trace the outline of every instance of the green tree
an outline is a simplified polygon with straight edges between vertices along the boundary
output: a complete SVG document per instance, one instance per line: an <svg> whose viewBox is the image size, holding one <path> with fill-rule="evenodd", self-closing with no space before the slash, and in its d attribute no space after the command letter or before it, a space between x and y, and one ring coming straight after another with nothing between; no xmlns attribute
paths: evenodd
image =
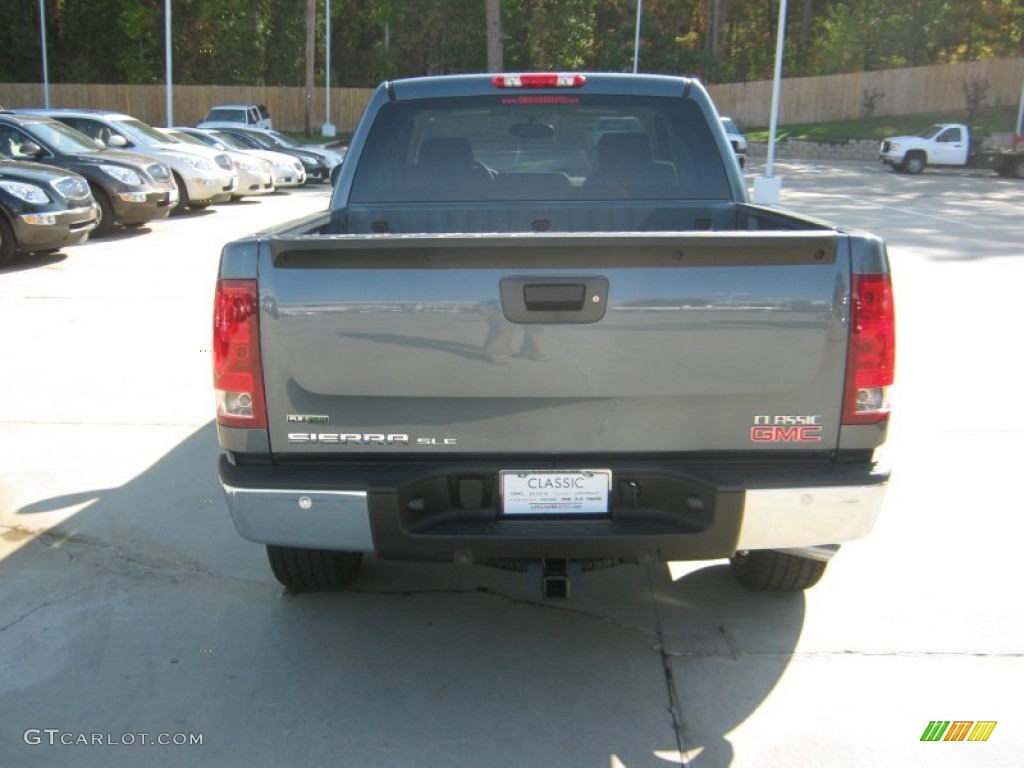
<svg viewBox="0 0 1024 768"><path fill-rule="evenodd" d="M348 87L370 87L383 80L396 77L399 72L400 46L391 42L393 30L397 28L402 11L403 0L332 0L332 83Z"/></svg>
<svg viewBox="0 0 1024 768"><path fill-rule="evenodd" d="M941 0L908 0L900 4L889 0L841 0L830 5L818 23L818 41L812 48L810 68L815 74L822 74L947 63L1021 54L1021 31L1024 24L1024 10L1016 0L976 0L956 2Z"/></svg>
<svg viewBox="0 0 1024 768"><path fill-rule="evenodd" d="M623 2L597 2L594 11L593 51L588 66L596 70L616 72L632 72L634 45L635 3ZM641 51L641 60L646 68L646 58Z"/></svg>
<svg viewBox="0 0 1024 768"><path fill-rule="evenodd" d="M106 50L113 60L112 65L120 74L119 81L128 83L147 84L162 81L164 56L163 13L153 13L153 0L126 0L119 4L113 18L113 25L117 32L119 43Z"/></svg>
<svg viewBox="0 0 1024 768"><path fill-rule="evenodd" d="M37 3L31 3L24 0L0 0L0 18L4 19L0 27L0 51L4 51L0 58L0 81L13 82L42 82L42 64L39 9ZM47 34L51 39L47 47L52 47L52 41L56 28L52 19L48 19Z"/></svg>
<svg viewBox="0 0 1024 768"><path fill-rule="evenodd" d="M262 50L262 83L269 85L301 86L304 81L304 42L305 36L304 5L302 0L263 0L258 34Z"/></svg>
<svg viewBox="0 0 1024 768"><path fill-rule="evenodd" d="M589 68L593 63L596 19L595 7L600 4L592 0L520 0L516 2L505 0L502 5L503 26L507 38L505 48L505 69L510 70L576 70Z"/></svg>
<svg viewBox="0 0 1024 768"><path fill-rule="evenodd" d="M150 67L150 44L142 38L145 25L144 0L127 0L123 3L113 0L63 0L65 2L48 4L47 11L49 25L54 34L49 37L51 80L57 82L106 83L143 83L156 81L157 70Z"/></svg>
<svg viewBox="0 0 1024 768"><path fill-rule="evenodd" d="M1023 55L1024 6L1017 0L789 0L785 75L811 75ZM370 86L387 77L484 71L487 65L485 7L481 0L332 0L332 84L344 86ZM174 79L176 83L302 85L304 81L304 0L173 0ZM778 0L644 0L640 61L641 71L694 74L711 83L769 78L773 69ZM114 83L159 83L164 77L164 0L46 0L50 77L55 82ZM500 0L505 36L505 66L507 70L586 69L623 72L632 70L636 0ZM0 0L0 80L35 82L41 80L38 6L35 0ZM323 0L318 0L316 81L323 83Z"/></svg>
<svg viewBox="0 0 1024 768"><path fill-rule="evenodd" d="M173 61L175 81L196 84L258 84L266 81L267 60L268 16L274 10L269 2L255 3L244 0L174 0L172 12L174 51Z"/></svg>

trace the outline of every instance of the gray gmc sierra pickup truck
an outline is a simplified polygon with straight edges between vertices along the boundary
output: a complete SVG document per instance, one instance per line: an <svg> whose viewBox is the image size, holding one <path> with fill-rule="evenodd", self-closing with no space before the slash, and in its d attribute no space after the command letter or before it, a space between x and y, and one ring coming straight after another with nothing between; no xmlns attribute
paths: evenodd
<svg viewBox="0 0 1024 768"><path fill-rule="evenodd" d="M889 474L873 458L886 436L894 358L893 294L885 246L879 239L748 202L743 178L710 99L698 81L679 77L541 73L414 78L384 83L375 92L355 133L328 211L229 244L223 249L215 302L214 359L221 481L240 535L266 545L273 573L291 590L338 589L356 578L362 557L483 564L522 570L537 579L547 597L565 597L582 571L622 563L729 558L738 581L754 590L801 590L816 583L839 543L867 535L875 522Z"/></svg>

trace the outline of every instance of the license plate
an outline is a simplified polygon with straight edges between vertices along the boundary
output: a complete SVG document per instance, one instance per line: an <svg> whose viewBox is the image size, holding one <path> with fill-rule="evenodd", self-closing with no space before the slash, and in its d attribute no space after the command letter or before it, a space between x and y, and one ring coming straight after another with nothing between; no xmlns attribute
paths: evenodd
<svg viewBox="0 0 1024 768"><path fill-rule="evenodd" d="M500 481L503 515L511 516L607 515L609 511L609 495L612 474L610 470L511 470L500 472Z"/></svg>

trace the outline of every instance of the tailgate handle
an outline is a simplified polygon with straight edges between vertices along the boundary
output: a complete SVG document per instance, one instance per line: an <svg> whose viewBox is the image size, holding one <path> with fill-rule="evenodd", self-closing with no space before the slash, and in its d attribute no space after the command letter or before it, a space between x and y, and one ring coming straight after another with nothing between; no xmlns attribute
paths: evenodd
<svg viewBox="0 0 1024 768"><path fill-rule="evenodd" d="M500 290L503 312L508 321L524 324L549 323L572 323L581 324L597 322L605 315L609 286L608 279L603 276L532 275L528 276L508 276L501 279Z"/></svg>
<svg viewBox="0 0 1024 768"><path fill-rule="evenodd" d="M580 283L553 284L548 283L528 284L523 287L524 301L527 311L538 312L550 311L554 312L579 311L583 307L586 296L586 286Z"/></svg>

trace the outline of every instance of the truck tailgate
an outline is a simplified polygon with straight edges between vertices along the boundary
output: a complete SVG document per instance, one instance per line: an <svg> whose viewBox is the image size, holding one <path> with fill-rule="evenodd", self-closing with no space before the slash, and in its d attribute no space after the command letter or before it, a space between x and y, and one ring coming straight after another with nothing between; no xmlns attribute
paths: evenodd
<svg viewBox="0 0 1024 768"><path fill-rule="evenodd" d="M525 454L790 450L831 451L837 446L846 361L850 270L845 235L831 231L753 232L383 236L278 236L263 241L259 255L260 330L272 453L279 457L318 454Z"/></svg>

